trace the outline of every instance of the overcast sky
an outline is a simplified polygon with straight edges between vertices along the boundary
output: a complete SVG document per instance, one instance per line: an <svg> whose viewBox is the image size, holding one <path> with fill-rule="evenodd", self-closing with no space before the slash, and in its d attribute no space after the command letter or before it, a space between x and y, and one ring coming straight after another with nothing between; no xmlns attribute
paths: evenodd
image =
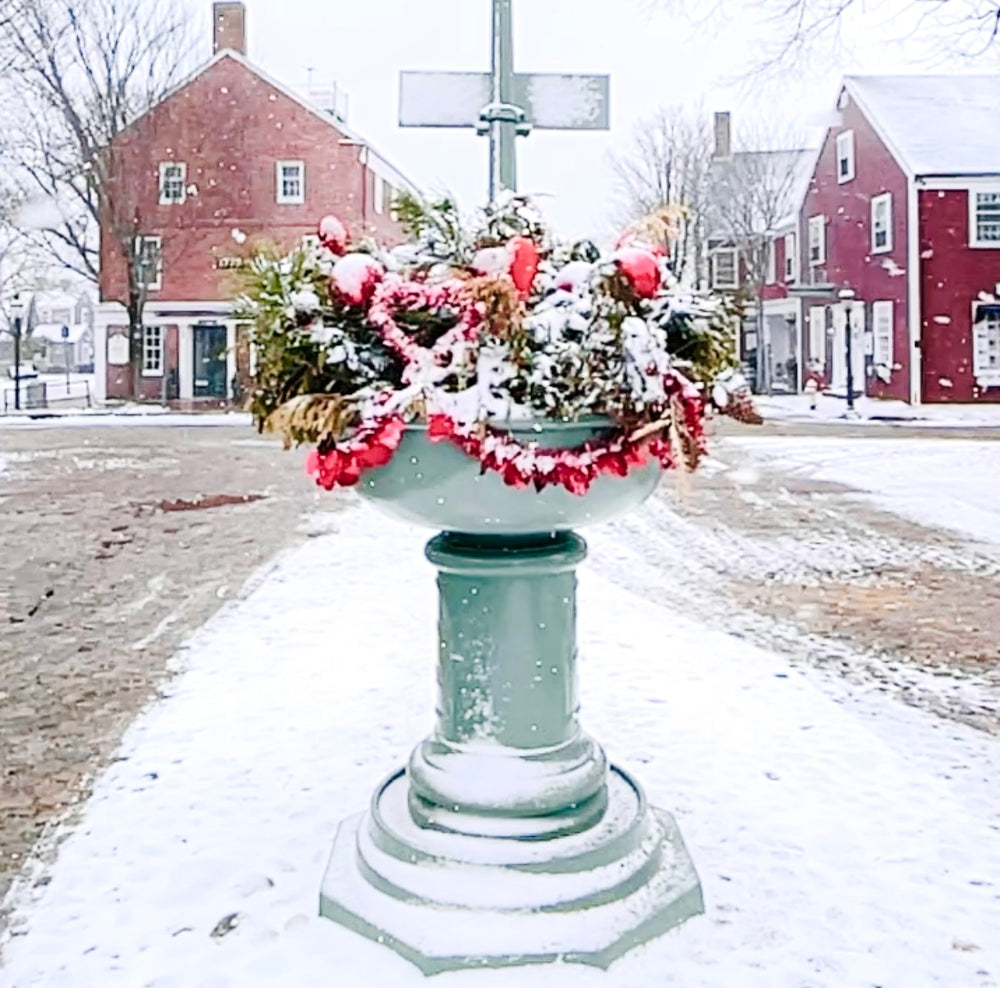
<svg viewBox="0 0 1000 988"><path fill-rule="evenodd" d="M839 78L846 72L921 71L926 50L915 43L896 45L887 42L905 33L906 21L856 14L844 25L839 50L813 52L796 77L741 88L732 83L751 63L755 36L766 36L767 29L747 14L758 6L750 0L727 0L728 21L717 17L711 25L694 24L657 11L652 0L513 0L516 70L610 73L612 131L578 133L538 132L518 141L520 190L546 197L541 204L559 232L567 236L606 236L613 228L615 182L608 152L626 148L637 123L663 105L677 103L733 112L735 122L762 117L786 118L815 127L830 117ZM315 87L336 84L350 95L349 123L417 185L454 192L466 207L485 201L487 185L487 141L471 131L414 130L398 128L398 74L401 69L485 71L489 67L489 0L247 0L249 59L285 84L304 90L310 74ZM206 37L209 33L209 0L187 0L196 4ZM953 63L945 68L968 71L969 65Z"/></svg>

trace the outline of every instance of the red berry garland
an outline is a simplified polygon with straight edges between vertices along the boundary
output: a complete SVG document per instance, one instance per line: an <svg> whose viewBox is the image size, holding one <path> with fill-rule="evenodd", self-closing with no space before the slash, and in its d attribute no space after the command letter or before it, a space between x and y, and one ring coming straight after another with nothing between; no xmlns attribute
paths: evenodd
<svg viewBox="0 0 1000 988"><path fill-rule="evenodd" d="M656 460L664 470L677 466L675 445L660 434L634 439L623 433L602 441L589 442L572 449L541 449L518 440L512 433L494 429L483 423L460 423L444 413L429 413L427 420L427 438L433 443L450 442L481 464L481 470L498 473L506 485L521 489L533 486L539 492L550 486L561 486L573 495L584 496L594 481L603 475L626 476L632 469ZM384 412L382 416L362 426L351 439L325 452L313 451L307 461L307 471L324 489L355 485L364 471L387 465L400 445L406 423L396 412ZM681 376L670 374L665 379L666 391L679 406L684 429L699 451L704 451L703 408L701 396Z"/></svg>
<svg viewBox="0 0 1000 988"><path fill-rule="evenodd" d="M388 464L402 439L406 423L400 416L390 415L378 421L361 427L349 441L338 444L325 452L314 450L308 456L306 466L307 473L315 478L318 484L328 490L338 486L354 486L364 470L377 468Z"/></svg>
<svg viewBox="0 0 1000 988"><path fill-rule="evenodd" d="M463 282L455 280L436 285L392 279L386 281L376 290L367 314L368 321L379 329L383 340L408 363L404 378L412 383L421 372L432 368L449 366L459 344L476 340L484 317L481 306L470 298ZM430 349L423 347L399 326L395 313L402 311L415 311L453 309L459 314L459 321L453 328L441 336Z"/></svg>

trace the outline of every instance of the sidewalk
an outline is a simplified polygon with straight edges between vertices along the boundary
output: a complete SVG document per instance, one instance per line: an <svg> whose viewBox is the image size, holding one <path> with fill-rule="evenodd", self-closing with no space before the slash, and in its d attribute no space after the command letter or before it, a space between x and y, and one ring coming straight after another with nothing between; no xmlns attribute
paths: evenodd
<svg viewBox="0 0 1000 988"><path fill-rule="evenodd" d="M380 988L425 985L423 975L393 953L317 917L318 886L338 821L364 807L375 785L400 764L432 723L435 645L433 572L420 553L427 534L383 520L364 507L336 517L337 530L284 557L251 594L203 627L176 661L185 671L127 735L121 758L101 779L80 823L61 847L49 883L23 890L0 978L1 988L295 988L320 984ZM707 913L602 972L573 965L439 975L440 988L669 985L687 988L998 988L1000 980L1000 807L1000 742L893 703L879 694L830 697L781 659L640 599L584 569L581 584L581 695L585 725L645 784L652 802L674 811L704 883Z"/></svg>

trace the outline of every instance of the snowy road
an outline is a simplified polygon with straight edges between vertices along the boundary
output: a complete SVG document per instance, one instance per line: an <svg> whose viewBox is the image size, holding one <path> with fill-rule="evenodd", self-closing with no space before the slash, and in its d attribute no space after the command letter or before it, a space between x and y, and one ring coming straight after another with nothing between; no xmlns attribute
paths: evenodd
<svg viewBox="0 0 1000 988"><path fill-rule="evenodd" d="M25 896L0 981L3 988L266 988L319 984L416 987L426 979L394 954L316 917L318 885L337 821L364 806L373 787L429 728L433 701L434 601L432 572L420 554L424 533L384 522L364 508L335 519L339 534L317 538L286 558L250 598L221 613L193 639L169 696L129 731L121 759L103 776L77 830L63 845L50 882ZM619 552L621 533L606 527L592 534L595 558L581 581L582 698L586 726L645 783L653 802L675 812L705 886L708 913L603 971L566 967L445 974L434 980L444 988L674 985L695 988L998 988L1000 980L1000 814L1000 741L873 694L827 693L783 658L706 628L599 575L597 570L641 558ZM219 920L237 912L238 924L222 939L209 936ZM631 565L631 580L656 579L660 570Z"/></svg>

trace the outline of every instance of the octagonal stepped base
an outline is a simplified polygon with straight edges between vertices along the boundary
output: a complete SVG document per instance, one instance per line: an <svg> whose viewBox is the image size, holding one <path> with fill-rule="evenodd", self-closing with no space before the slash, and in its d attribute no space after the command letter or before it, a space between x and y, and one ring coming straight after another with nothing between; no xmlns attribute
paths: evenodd
<svg viewBox="0 0 1000 988"><path fill-rule="evenodd" d="M649 807L640 788L621 770L613 768L593 807L577 806L567 811L560 827L550 816L510 818L508 836L497 832L504 822L494 816L489 829L496 835L482 836L483 822L460 812L439 818L434 827L414 823L406 774L400 771L379 789L369 812L342 822L320 893L320 914L395 950L428 974L462 968L551 962L558 959L606 968L623 953L704 911L700 883L672 815Z"/></svg>

